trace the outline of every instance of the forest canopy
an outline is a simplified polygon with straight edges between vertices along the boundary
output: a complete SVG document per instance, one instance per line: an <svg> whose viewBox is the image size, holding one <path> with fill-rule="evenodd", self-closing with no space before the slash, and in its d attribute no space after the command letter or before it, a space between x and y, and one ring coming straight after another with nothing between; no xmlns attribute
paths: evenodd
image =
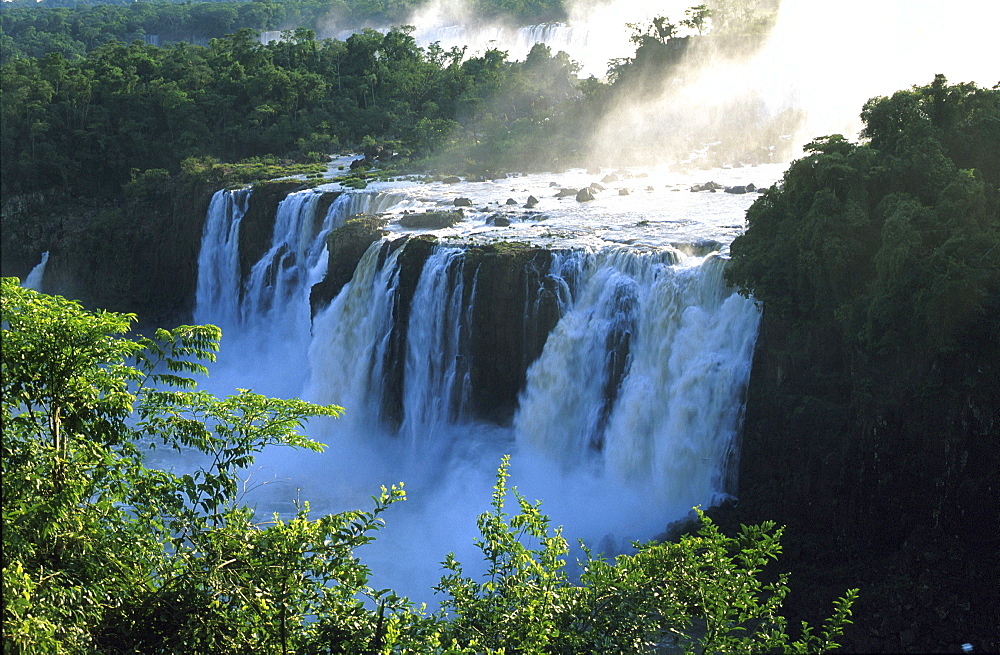
<svg viewBox="0 0 1000 655"><path fill-rule="evenodd" d="M843 388L857 410L873 403L890 405L908 397L938 398L943 403L964 393L989 394L1000 376L996 344L1000 342L1000 263L1000 86L985 90L972 84L950 84L939 74L931 84L872 99L864 105L862 143L852 143L839 134L820 138L807 145L805 157L793 163L777 186L771 188L748 211L746 233L734 240L728 278L764 305L768 312L795 327L800 342L788 344L790 353L798 352L804 366L834 389ZM807 358L818 335L831 360L843 362L843 370L833 373Z"/></svg>

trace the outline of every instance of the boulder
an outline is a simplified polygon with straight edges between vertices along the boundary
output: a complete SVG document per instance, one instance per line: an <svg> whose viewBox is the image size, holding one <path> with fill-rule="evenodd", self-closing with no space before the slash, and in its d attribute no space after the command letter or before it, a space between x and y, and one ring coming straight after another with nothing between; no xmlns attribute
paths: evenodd
<svg viewBox="0 0 1000 655"><path fill-rule="evenodd" d="M367 158L362 158L351 161L349 168L353 171L360 168L367 167L370 165Z"/></svg>
<svg viewBox="0 0 1000 655"><path fill-rule="evenodd" d="M708 191L713 191L724 188L723 186L713 181L695 185L689 189L693 192Z"/></svg>
<svg viewBox="0 0 1000 655"><path fill-rule="evenodd" d="M736 194L744 194L748 192L748 188L745 186L734 186L732 187L727 187L723 190L727 193Z"/></svg>
<svg viewBox="0 0 1000 655"><path fill-rule="evenodd" d="M486 223L489 225L493 225L499 227L505 227L510 225L511 221L509 217L504 214L500 213L495 213L487 218Z"/></svg>
<svg viewBox="0 0 1000 655"><path fill-rule="evenodd" d="M616 173L612 173L607 175L602 178L601 182L605 184L614 182L619 181L619 177Z"/></svg>
<svg viewBox="0 0 1000 655"><path fill-rule="evenodd" d="M530 209L536 206L539 202L537 198L530 194L525 204L525 207Z"/></svg>
<svg viewBox="0 0 1000 655"><path fill-rule="evenodd" d="M457 207L471 207L472 203L471 199L464 197L459 197L454 200L453 204Z"/></svg>
<svg viewBox="0 0 1000 655"><path fill-rule="evenodd" d="M400 225L405 228L412 229L441 229L450 227L464 219L464 215L463 210L459 209L455 211L435 211L404 215L400 217Z"/></svg>
<svg viewBox="0 0 1000 655"><path fill-rule="evenodd" d="M585 187L579 190L576 195L576 200L579 202L584 202L591 201L595 199L593 192L590 187Z"/></svg>
<svg viewBox="0 0 1000 655"><path fill-rule="evenodd" d="M562 188L556 193L555 198L561 198L568 197L577 195L579 191L578 189Z"/></svg>
<svg viewBox="0 0 1000 655"><path fill-rule="evenodd" d="M603 191L607 188L603 186L602 185L595 182L595 183L590 183L589 188L594 191Z"/></svg>
<svg viewBox="0 0 1000 655"><path fill-rule="evenodd" d="M310 301L313 314L329 303L352 278L356 267L367 249L372 243L381 239L386 233L385 229L388 219L382 216L368 215L358 215L347 220L344 225L330 232L326 240L331 257L326 275L320 282L313 286L310 292Z"/></svg>
<svg viewBox="0 0 1000 655"><path fill-rule="evenodd" d="M461 178L454 176L450 176L442 179L442 182L446 184L456 184L462 182Z"/></svg>
<svg viewBox="0 0 1000 655"><path fill-rule="evenodd" d="M517 201L512 198L508 198L505 204L508 205L514 205L518 204Z"/></svg>
<svg viewBox="0 0 1000 655"><path fill-rule="evenodd" d="M618 195L621 196L626 196L630 195L630 193L628 189L623 188L618 190Z"/></svg>

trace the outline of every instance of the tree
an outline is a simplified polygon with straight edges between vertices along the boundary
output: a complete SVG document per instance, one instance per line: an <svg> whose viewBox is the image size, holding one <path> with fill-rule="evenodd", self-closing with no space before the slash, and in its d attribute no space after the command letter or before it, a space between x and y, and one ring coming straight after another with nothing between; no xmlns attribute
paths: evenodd
<svg viewBox="0 0 1000 655"><path fill-rule="evenodd" d="M685 10L685 14L689 17L682 21L681 24L692 29L697 30L698 34L702 35L706 25L707 19L712 15L712 11L704 4L693 6Z"/></svg>
<svg viewBox="0 0 1000 655"><path fill-rule="evenodd" d="M185 326L139 339L123 338L134 316L85 311L76 303L23 289L9 278L3 280L3 512L4 644L20 652L136 652L242 652L250 642L269 652L289 652L309 643L323 630L342 629L344 643L367 645L376 629L360 600L367 592L367 572L352 550L370 540L384 509L403 497L402 488L384 489L372 509L310 519L305 505L291 521L274 517L267 528L240 501L243 472L263 446L281 444L317 450L320 446L297 432L310 417L339 415L338 407L267 398L245 391L224 400L196 390L189 375L206 371L200 361L213 360L219 337L218 328ZM147 467L147 456L154 446L203 453L207 463L183 475Z"/></svg>
<svg viewBox="0 0 1000 655"><path fill-rule="evenodd" d="M491 510L478 517L481 538L476 541L488 566L482 583L464 575L462 565L450 554L444 563L447 572L436 589L447 595L442 607L450 618L444 633L456 643L481 649L523 653L650 653L664 647L688 653L723 652L821 652L834 649L845 625L850 623L851 607L858 593L853 589L835 603L835 611L818 636L804 623L800 639L791 639L779 611L788 591L786 574L766 585L759 579L767 563L779 555L781 531L770 524L743 528L738 537L726 537L700 510L698 534L682 537L678 542L636 544L637 553L617 556L613 563L585 548L578 585L572 582L565 562L569 547L559 528L552 529L538 502L529 502L514 489L507 490L508 461L505 457L498 471ZM505 510L508 493L513 494L519 512L510 517Z"/></svg>

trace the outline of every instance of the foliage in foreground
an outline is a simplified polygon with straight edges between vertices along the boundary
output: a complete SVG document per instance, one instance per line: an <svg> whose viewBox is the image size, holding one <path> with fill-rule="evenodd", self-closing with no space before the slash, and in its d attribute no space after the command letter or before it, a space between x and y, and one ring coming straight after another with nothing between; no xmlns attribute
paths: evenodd
<svg viewBox="0 0 1000 655"><path fill-rule="evenodd" d="M401 485L382 490L370 509L312 518L306 504L293 517L262 520L241 502L241 475L264 446L276 444L319 450L322 446L298 433L308 418L339 415L341 408L268 398L245 390L222 400L196 389L190 375L206 373L202 362L213 360L220 334L218 328L184 326L140 339L123 338L135 316L84 310L76 303L26 290L10 277L3 280L3 637L5 653L247 653L390 653L395 652L646 653L665 646L689 652L812 652L833 648L849 619L855 591L847 592L818 636L804 626L799 640L791 640L779 611L787 591L786 575L766 584L760 580L763 567L780 553L780 530L771 525L744 528L736 538L726 537L705 517L699 532L676 543L649 543L611 561L586 551L579 580L572 580L565 561L569 545L538 507L512 490L519 512L507 515L507 460L499 469L491 510L478 519L487 573L480 579L468 575L450 554L438 588L444 599L436 613L368 585L369 571L354 551L374 539L386 508L405 497ZM181 474L153 467L151 450L164 447L200 457L192 473Z"/></svg>

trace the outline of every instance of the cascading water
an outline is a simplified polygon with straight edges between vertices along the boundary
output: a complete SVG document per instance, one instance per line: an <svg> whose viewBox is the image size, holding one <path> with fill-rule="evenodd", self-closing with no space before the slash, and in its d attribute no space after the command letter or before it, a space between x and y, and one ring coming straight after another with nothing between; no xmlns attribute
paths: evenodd
<svg viewBox="0 0 1000 655"><path fill-rule="evenodd" d="M238 248L240 223L246 211L250 193L249 189L219 190L213 196L207 212L198 264L199 270L194 319L199 323L213 323L226 327L237 324L239 313L240 287L239 253Z"/></svg>
<svg viewBox="0 0 1000 655"><path fill-rule="evenodd" d="M277 395L295 395L301 392L307 364L306 351L310 333L310 288L325 276L328 262L327 235L355 214L384 212L402 199L391 193L345 193L338 196L321 217L317 211L324 193L310 189L290 194L278 204L269 250L252 266L245 281L240 274L240 226L251 196L250 189L218 191L213 198L207 213L200 254L195 314L196 322L218 324L223 330L223 348L216 374L226 380L233 376L240 377L243 385Z"/></svg>
<svg viewBox="0 0 1000 655"><path fill-rule="evenodd" d="M546 511L571 534L613 552L627 546L631 539L652 536L696 505L708 506L725 494L758 319L756 306L725 287L721 274L725 261L717 256L691 257L671 248L576 250L553 253L545 287L556 289L561 317L529 371L512 425L497 425L472 417L467 409L474 355L468 348L476 303L490 301L466 286L480 274L466 269L464 248L436 246L424 262L407 317L400 317L400 256L409 245L379 241L367 249L350 281L312 323L308 382L299 394L311 401L345 405L345 418L312 426L311 433L332 446L329 454L270 453L261 461L289 484L273 486L264 502L268 510L286 508L300 494L324 512L354 507L378 486L405 480L411 499L390 524L371 554L377 577L400 591L424 598L439 574L438 563L447 551L457 551L473 566L478 558L471 550L476 515L487 507L493 473L502 453L512 454L514 481L531 498L544 498ZM393 365L402 366L401 421L383 420ZM402 340L403 356L394 361L390 354L392 340Z"/></svg>
<svg viewBox="0 0 1000 655"><path fill-rule="evenodd" d="M632 539L653 537L696 505L709 506L727 494L758 319L756 306L724 285L720 254L735 232L734 219L753 201L748 195L673 193L698 181L689 175L637 171L609 184L611 190L587 205L552 198L551 174L480 183L387 185L383 191L349 192L326 186L295 192L278 204L268 251L239 279L239 224L252 201L247 190L219 192L207 216L201 260L197 318L221 323L226 337L210 388L223 393L238 387L345 407L343 418L311 422L307 433L330 446L325 454L274 449L261 455L251 481L271 480L252 496L262 514L292 511L295 499L308 499L316 512L362 507L380 486L405 481L409 500L390 516L368 559L379 583L424 600L440 574L439 562L451 550L469 567L481 559L473 547L477 514L487 509L496 468L503 454L510 454L513 482L530 499L544 499L544 509L574 542L579 537L609 553L626 549ZM355 266L353 276L324 307L309 292L327 274L329 232L359 212L385 215L387 236L371 244ZM398 220L408 211L437 211L460 195L474 199L459 225L434 232L436 243L419 239ZM497 229L487 219L512 192L539 197L544 216L511 207L512 226ZM762 167L713 172L727 184L765 183L778 172ZM569 170L562 186L587 184L588 174ZM528 244L527 249L489 246L499 238ZM613 187L640 189L646 192L618 195Z"/></svg>
<svg viewBox="0 0 1000 655"><path fill-rule="evenodd" d="M642 252L613 250L597 252L573 252L559 267L574 274L570 305L549 337L541 357L530 367L514 425L519 445L544 455L561 469L560 473L573 490L573 497L560 502L585 504L590 512L604 514L601 525L619 537L656 529L657 522L682 516L694 505L710 505L727 493L727 474L740 423L742 392L748 379L759 314L752 303L727 289L721 277L724 261L716 256L690 258L672 251ZM615 513L625 498L630 508L625 516Z"/></svg>
<svg viewBox="0 0 1000 655"><path fill-rule="evenodd" d="M42 283L46 266L49 258L49 252L47 251L42 254L40 262L34 267L25 278L21 286L30 289L37 291L42 291Z"/></svg>
<svg viewBox="0 0 1000 655"><path fill-rule="evenodd" d="M468 357L461 349L462 331L468 329L469 319L463 319L463 251L458 248L438 248L427 261L414 296L413 305L419 309L411 313L407 336L403 399L404 417L400 432L413 456L425 450L436 450L433 435L444 427L458 421L469 394Z"/></svg>
<svg viewBox="0 0 1000 655"><path fill-rule="evenodd" d="M305 395L311 401L328 404L335 403L347 407L347 413L344 420L352 432L369 432L376 429L382 395L382 372L393 324L392 310L398 281L398 260L401 250L397 249L385 256L386 245L378 241L369 247L357 267L354 276L325 310L318 313L313 324L314 336L309 347L311 372Z"/></svg>

